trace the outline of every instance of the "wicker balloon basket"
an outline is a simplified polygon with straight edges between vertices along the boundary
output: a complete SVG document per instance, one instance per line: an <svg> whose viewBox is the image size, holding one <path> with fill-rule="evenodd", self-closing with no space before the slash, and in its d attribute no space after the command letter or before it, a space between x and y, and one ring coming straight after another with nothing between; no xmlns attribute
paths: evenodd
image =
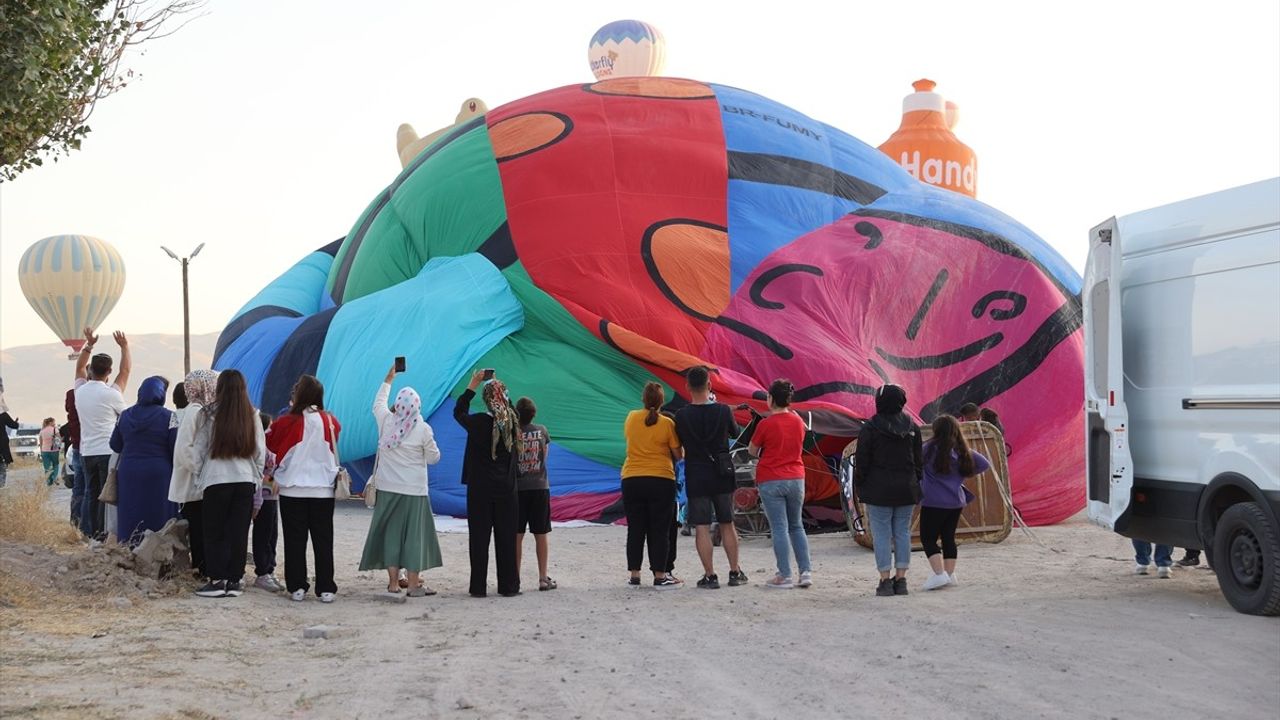
<svg viewBox="0 0 1280 720"><path fill-rule="evenodd" d="M1012 515L1003 498L1009 497L1007 450L1002 433L991 423L979 421L961 423L964 436L970 448L981 453L991 461L991 469L980 475L966 480L966 485L977 497L963 510L956 534L957 544L978 542L997 543L1009 536L1012 526ZM873 547L872 527L866 516L865 506L859 501L857 506L865 531L854 536L859 545L869 548ZM913 513L911 525L913 550L921 550L918 530L919 510L918 505ZM844 457L854 455L857 443L856 439L844 449ZM920 429L926 442L931 436L931 427L925 426Z"/></svg>

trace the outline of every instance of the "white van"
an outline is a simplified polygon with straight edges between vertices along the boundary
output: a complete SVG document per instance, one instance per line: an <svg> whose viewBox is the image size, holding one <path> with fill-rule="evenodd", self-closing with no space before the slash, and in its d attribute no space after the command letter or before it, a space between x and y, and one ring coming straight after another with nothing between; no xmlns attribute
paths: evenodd
<svg viewBox="0 0 1280 720"><path fill-rule="evenodd" d="M1090 519L1125 536L1187 548L1204 549L1226 599L1241 613L1280 615L1280 177L1108 220L1092 230L1083 288L1088 506Z"/></svg>

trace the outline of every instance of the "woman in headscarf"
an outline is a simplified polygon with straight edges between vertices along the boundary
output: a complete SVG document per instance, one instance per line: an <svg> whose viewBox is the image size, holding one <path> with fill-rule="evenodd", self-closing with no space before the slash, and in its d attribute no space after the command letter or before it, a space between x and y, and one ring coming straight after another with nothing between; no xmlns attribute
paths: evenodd
<svg viewBox="0 0 1280 720"><path fill-rule="evenodd" d="M322 603L334 603L337 587L334 578L334 540L335 480L338 470L337 445L342 427L336 418L324 408L324 385L313 375L301 375L293 387L289 411L276 418L267 434L267 446L277 459L274 477L280 494L279 505L284 550L286 586L291 600L300 602L304 600L309 589L306 556L307 541L309 536L315 564L315 590Z"/></svg>
<svg viewBox="0 0 1280 720"><path fill-rule="evenodd" d="M875 557L880 579L876 596L908 595L906 572L909 567L911 550L910 525L914 507L920 498L920 483L923 472L922 439L918 426L903 410L907 399L904 388L887 383L875 393L876 414L860 431L855 458L855 484L858 496L866 507L871 524ZM896 570L894 577L890 578L891 570Z"/></svg>
<svg viewBox="0 0 1280 720"><path fill-rule="evenodd" d="M406 570L409 597L418 597L437 594L421 582L420 572L443 565L428 492L428 466L437 463L441 456L432 428L421 415L421 401L418 392L407 386L397 393L393 409L388 409L388 400L396 372L393 364L376 394L372 408L379 437L373 474L376 479L377 498L360 565L360 570L385 569L388 574L387 593L399 594L399 570Z"/></svg>
<svg viewBox="0 0 1280 720"><path fill-rule="evenodd" d="M202 496L201 487L196 483L193 468L185 465L176 458L169 485L168 500L179 505L181 517L188 522L188 538L193 572L197 579L206 577ZM201 410L214 404L218 372L199 368L190 372L182 384L187 402L187 407L174 414L178 425L176 448L186 448L192 445Z"/></svg>
<svg viewBox="0 0 1280 720"><path fill-rule="evenodd" d="M179 514L176 505L167 498L167 491L173 472L173 460L177 431L172 422L172 412L164 406L168 383L164 377L152 376L144 380L138 390L136 404L123 412L110 438L110 449L120 455L117 467L118 500L117 505L118 537L121 543L136 547L147 530L159 531L167 521Z"/></svg>
<svg viewBox="0 0 1280 720"><path fill-rule="evenodd" d="M518 417L509 399L505 385L491 375L491 371L478 370L474 373L467 388L456 401L454 418L468 432L461 480L467 487L467 517L470 540L469 551L471 566L469 591L472 597L486 597L490 535L495 543L494 553L497 569L498 592L506 598L520 594L520 583L515 555L518 504L516 490L516 459L519 453ZM470 413L470 405L481 384L486 413Z"/></svg>

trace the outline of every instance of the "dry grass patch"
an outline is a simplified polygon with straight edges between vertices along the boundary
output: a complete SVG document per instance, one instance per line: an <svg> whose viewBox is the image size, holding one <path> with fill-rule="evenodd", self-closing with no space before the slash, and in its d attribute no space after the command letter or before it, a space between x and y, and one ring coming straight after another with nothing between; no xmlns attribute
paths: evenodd
<svg viewBox="0 0 1280 720"><path fill-rule="evenodd" d="M79 532L71 526L68 517L56 515L50 505L50 488L42 482L25 482L19 480L6 486L0 494L0 538L57 549L71 549L79 544Z"/></svg>

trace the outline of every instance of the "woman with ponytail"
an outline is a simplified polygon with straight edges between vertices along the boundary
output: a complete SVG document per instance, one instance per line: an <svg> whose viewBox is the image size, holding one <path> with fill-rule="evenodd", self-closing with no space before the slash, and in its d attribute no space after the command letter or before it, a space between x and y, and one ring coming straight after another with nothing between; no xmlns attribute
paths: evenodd
<svg viewBox="0 0 1280 720"><path fill-rule="evenodd" d="M769 415L758 424L749 446L749 453L759 458L756 473L758 492L768 520L778 570L774 578L765 583L767 588L786 589L796 586L806 589L812 585L811 564L806 533L801 519L805 490L805 467L802 456L807 430L806 424L790 407L795 388L789 380L777 379L771 385L769 391ZM799 577L793 582L789 558L794 551Z"/></svg>
<svg viewBox="0 0 1280 720"><path fill-rule="evenodd" d="M646 542L655 590L677 589L681 583L666 571L669 559L669 538L675 512L676 489L674 461L681 457L681 446L673 420L660 412L665 398L662 386L654 381L645 385L642 396L643 409L631 411L623 422L627 453L622 470L622 498L628 527L626 550L629 574L628 586L639 587L642 561Z"/></svg>
<svg viewBox="0 0 1280 720"><path fill-rule="evenodd" d="M990 468L990 461L979 452L970 450L963 436L960 424L953 416L943 414L932 422L933 438L923 446L923 476L921 482L921 505L919 526L922 545L933 573L924 583L924 590L932 590L957 583L954 575L958 554L954 535L963 509L976 496L964 486L965 479L981 474ZM942 544L941 551L938 546L940 538Z"/></svg>

